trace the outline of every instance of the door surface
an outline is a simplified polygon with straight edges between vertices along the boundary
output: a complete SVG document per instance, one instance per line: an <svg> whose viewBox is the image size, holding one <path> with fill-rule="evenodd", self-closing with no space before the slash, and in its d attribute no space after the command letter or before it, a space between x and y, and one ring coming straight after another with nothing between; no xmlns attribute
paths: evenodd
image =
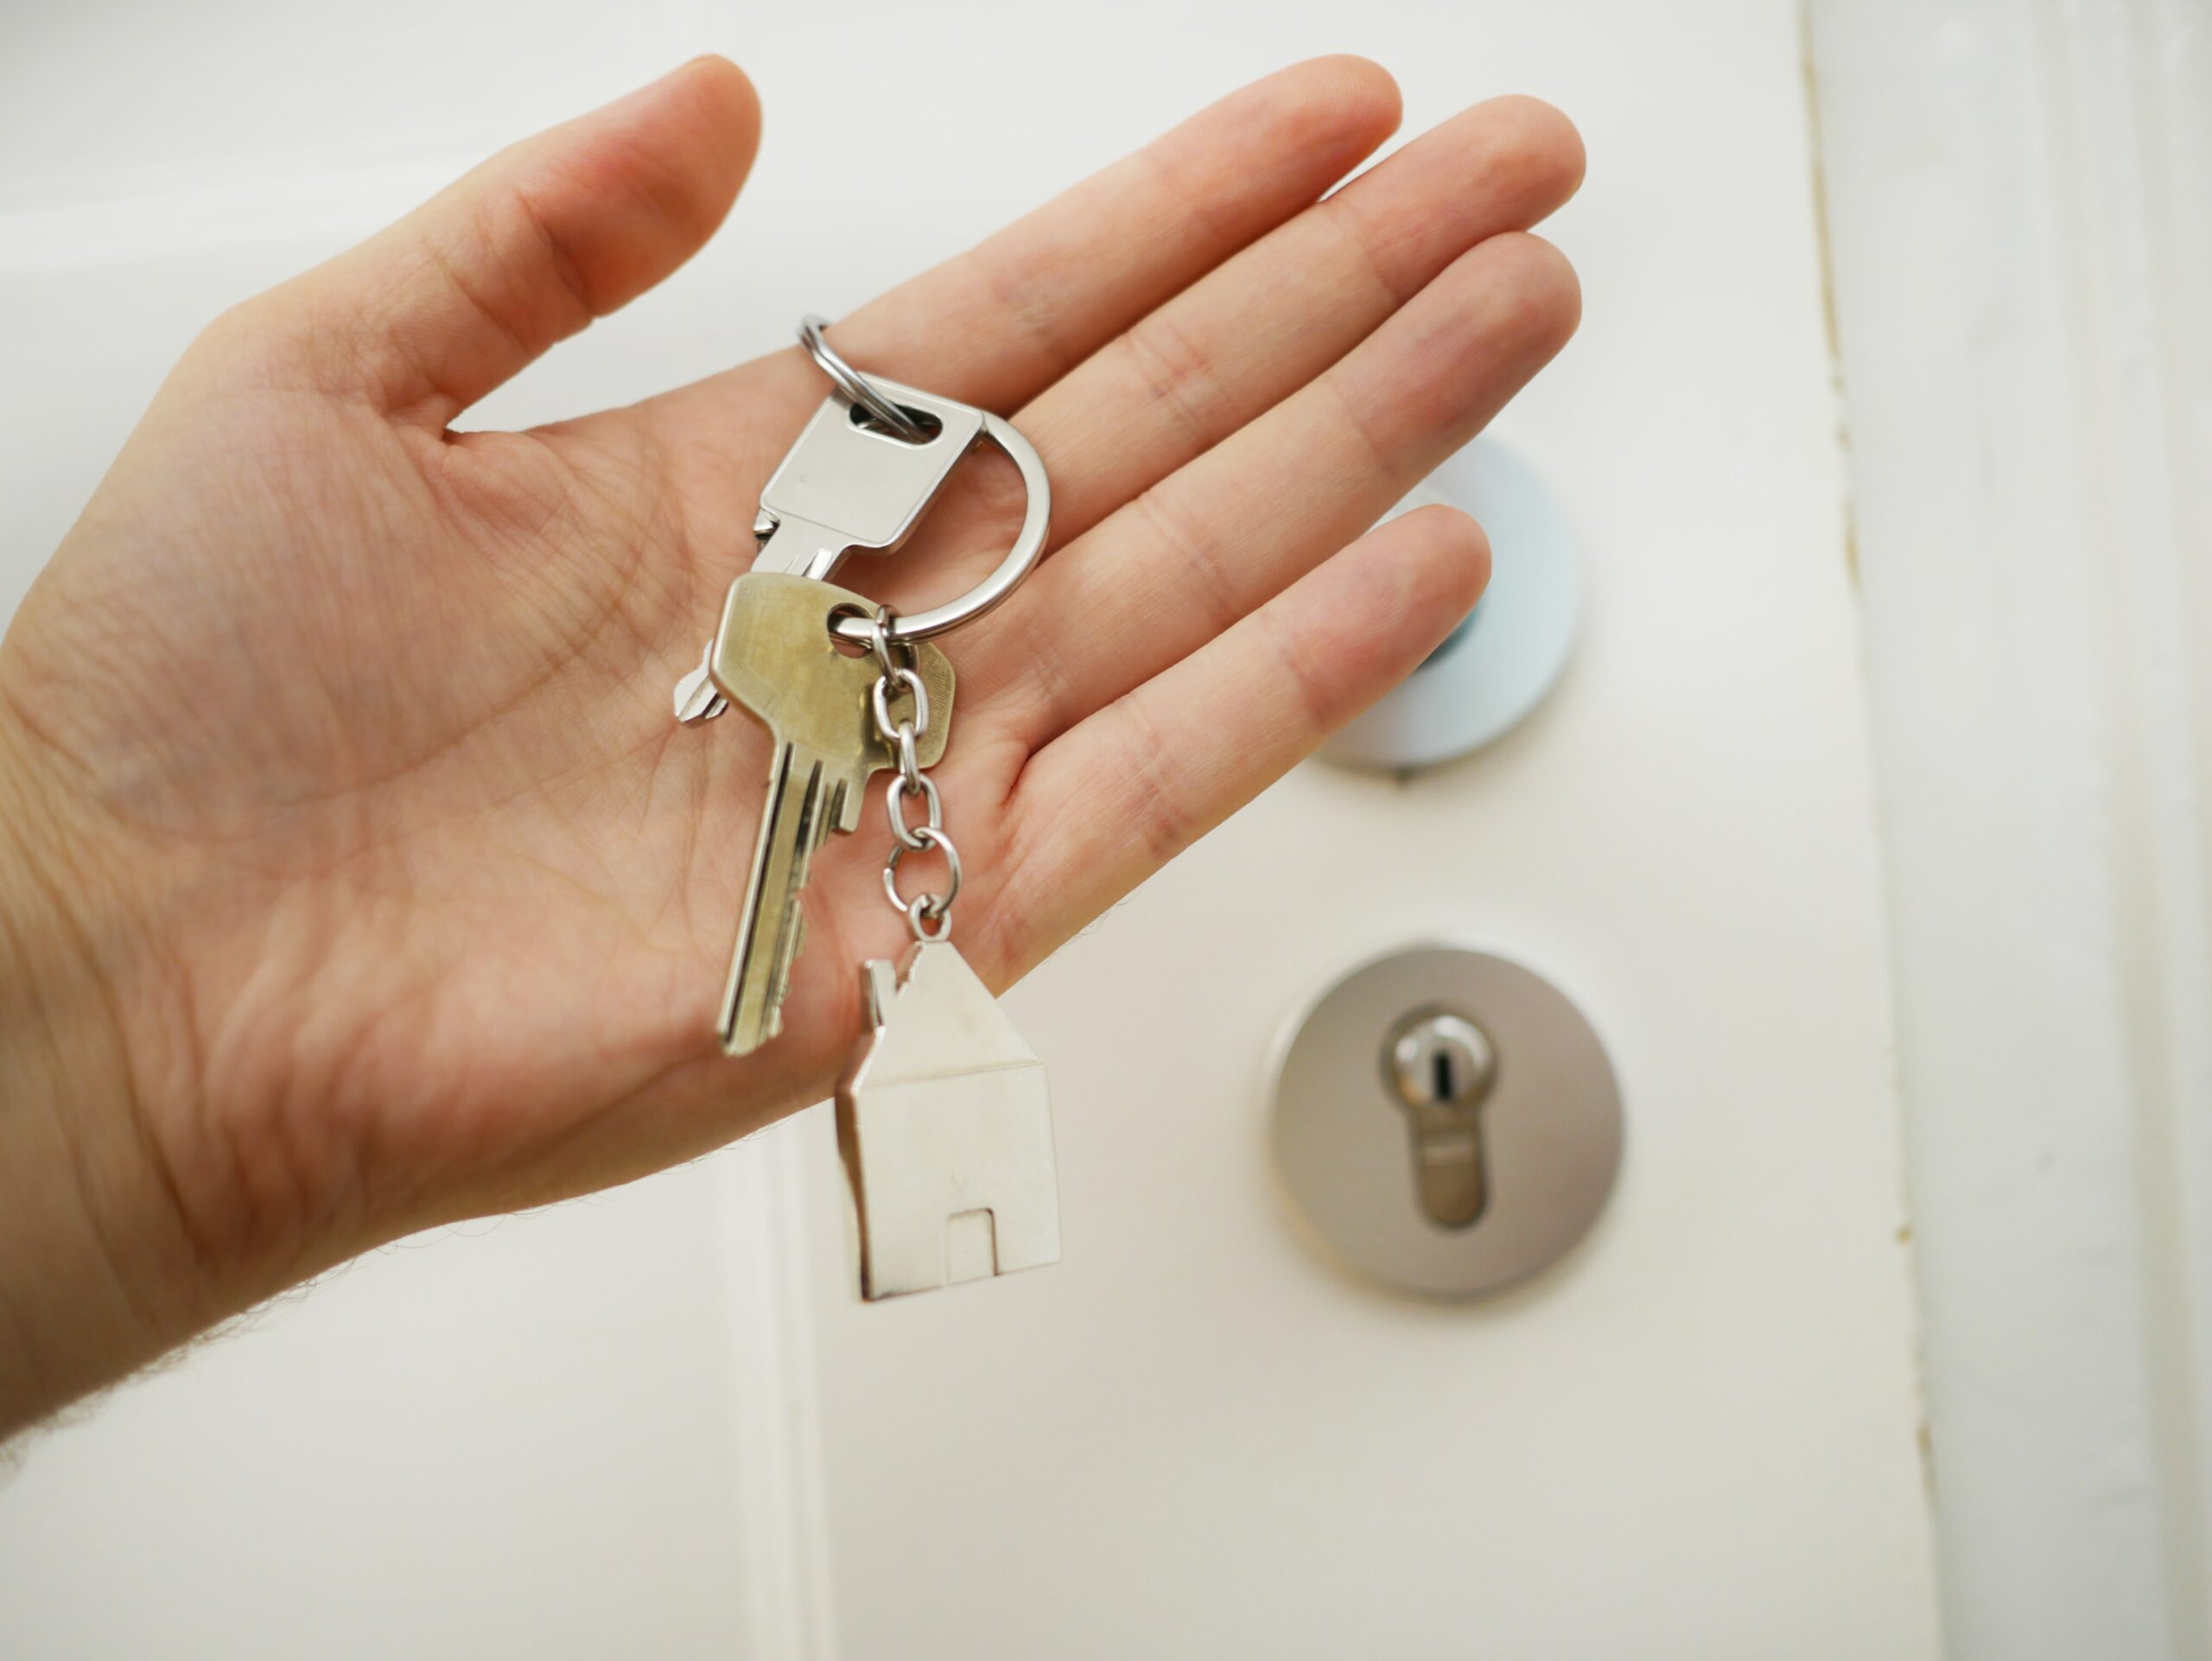
<svg viewBox="0 0 2212 1661"><path fill-rule="evenodd" d="M381 8L372 18L237 1L175 15L92 4L0 25L0 340L8 601L64 530L169 359L214 310L376 225L489 146L710 47L739 58L762 88L768 137L735 220L693 269L528 373L475 418L523 423L636 395L782 341L801 311L835 315L1253 75L1310 52L1362 50L1399 75L1413 131L1490 92L1534 92L1575 115L1593 158L1585 194L1550 227L1585 281L1582 334L1498 426L1565 507L1587 562L1586 628L1565 681L1530 722L1482 756L1406 781L1305 767L1033 975L1011 1007L1053 1075L1066 1258L1053 1270L881 1307L850 1301L830 1127L819 1110L705 1162L594 1201L410 1242L349 1269L29 1442L0 1500L0 1652L27 1657L219 1656L1267 1657L1917 1658L1938 1649L1876 824L1797 15L1771 0L1494 7L1316 4L879 7L832 29L813 10L698 3ZM1569 991L1608 1042L1626 1099L1627 1162L1594 1235L1535 1284L1471 1308L1402 1301L1328 1270L1299 1238L1267 1168L1265 1066L1281 1021L1324 980L1383 945L1465 938L1539 967ZM925 109L927 143L890 142L866 114Z"/></svg>

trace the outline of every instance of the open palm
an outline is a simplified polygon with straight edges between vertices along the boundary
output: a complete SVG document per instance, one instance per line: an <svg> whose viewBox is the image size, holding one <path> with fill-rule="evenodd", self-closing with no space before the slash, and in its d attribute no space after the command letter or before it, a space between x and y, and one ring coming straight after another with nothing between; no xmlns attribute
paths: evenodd
<svg viewBox="0 0 2212 1661"><path fill-rule="evenodd" d="M819 859L782 1038L742 1062L721 1057L711 1030L759 810L765 742L741 716L681 730L668 710L752 544L759 488L827 388L796 349L752 362L640 404L527 433L454 433L451 422L541 351L662 279L712 232L751 162L758 116L742 75L704 59L624 101L506 152L378 238L219 320L181 362L7 637L0 687L81 891L117 896L130 939L106 942L142 1127L197 1247L238 1279L238 1300L423 1223L576 1193L702 1150L822 1094L859 1027L856 965L904 938L876 883L880 818ZM1041 452L1054 483L1052 552L1013 601L944 643L962 677L951 748L937 775L970 874L958 915L963 951L994 984L1013 980L1416 665L1474 601L1487 566L1478 531L1444 509L1366 529L1412 482L1478 429L1573 331L1577 290L1564 261L1522 230L1560 204L1580 178L1580 145L1560 117L1525 99L1478 105L1321 200L1395 126L1395 91L1372 65L1330 59L1251 86L982 245L837 323L837 346L866 370L1008 414ZM840 579L911 608L948 597L997 560L1019 511L1010 471L978 459L895 561L850 563Z"/></svg>

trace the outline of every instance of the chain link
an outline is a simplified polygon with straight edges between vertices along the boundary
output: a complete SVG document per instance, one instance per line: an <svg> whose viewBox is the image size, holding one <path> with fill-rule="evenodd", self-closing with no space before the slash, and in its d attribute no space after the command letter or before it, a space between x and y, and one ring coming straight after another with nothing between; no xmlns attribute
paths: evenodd
<svg viewBox="0 0 2212 1661"><path fill-rule="evenodd" d="M880 736L895 750L898 766L886 792L886 813L895 841L881 875L889 904L905 919L916 941L938 943L950 937L950 911L963 883L963 864L957 850L944 826L941 798L935 782L924 773L918 760L918 743L930 729L931 712L927 690L916 668L912 646L890 639L891 608L879 606L868 622L869 646L880 671L870 694L871 716ZM944 892L925 892L910 901L899 892L898 872L906 856L933 850L943 856L948 871ZM927 816L921 824L909 824L906 814L911 798L920 797ZM912 709L893 713L893 703L903 696Z"/></svg>
<svg viewBox="0 0 2212 1661"><path fill-rule="evenodd" d="M887 795L887 812L898 846L909 851L918 852L931 845L906 823L905 803L913 791L904 773L893 776ZM927 812L927 822L921 830L942 830L942 802L934 781L924 775L918 780Z"/></svg>

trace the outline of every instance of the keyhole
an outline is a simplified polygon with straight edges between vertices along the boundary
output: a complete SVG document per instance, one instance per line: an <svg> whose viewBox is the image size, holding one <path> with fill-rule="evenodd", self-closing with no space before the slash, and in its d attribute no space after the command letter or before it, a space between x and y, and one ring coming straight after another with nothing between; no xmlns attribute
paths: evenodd
<svg viewBox="0 0 2212 1661"><path fill-rule="evenodd" d="M1490 1197L1479 1108L1493 1087L1497 1069L1496 1053L1485 1033L1467 1018L1446 1010L1424 1009L1408 1015L1391 1031L1382 1056L1386 1081L1409 1122L1417 1202L1431 1220L1446 1228L1471 1228L1484 1212Z"/></svg>

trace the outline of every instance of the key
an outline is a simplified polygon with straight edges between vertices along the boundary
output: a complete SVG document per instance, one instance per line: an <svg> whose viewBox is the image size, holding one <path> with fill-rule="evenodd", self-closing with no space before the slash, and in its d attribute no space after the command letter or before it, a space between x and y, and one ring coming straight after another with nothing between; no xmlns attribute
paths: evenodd
<svg viewBox="0 0 2212 1661"><path fill-rule="evenodd" d="M852 551L884 554L901 547L953 468L984 432L984 410L878 379L874 384L896 403L918 413L934 433L918 445L875 429L842 391L832 391L763 488L754 531L759 545L752 570L828 580ZM690 726L720 715L727 705L713 690L705 658L677 683L674 700L677 720Z"/></svg>
<svg viewBox="0 0 2212 1661"><path fill-rule="evenodd" d="M871 655L844 656L829 631L833 614L842 609L873 610L861 596L804 575L755 570L733 582L709 659L713 685L764 726L772 741L765 805L717 1026L726 1053L747 1054L777 1035L791 970L802 945L801 896L812 857L832 832L850 833L858 824L867 784L874 773L896 765L896 753L875 729L869 697L880 670ZM954 689L951 666L942 652L926 644L915 646L915 664L931 702L930 727L917 746L922 767L942 756L949 729Z"/></svg>
<svg viewBox="0 0 2212 1661"><path fill-rule="evenodd" d="M836 1099L838 1144L854 1207L861 1296L872 1301L1055 1263L1061 1254L1052 1132L1044 1067L989 992L950 943L930 939L911 946L899 965L872 960L862 973L871 1022L839 1085Z"/></svg>

